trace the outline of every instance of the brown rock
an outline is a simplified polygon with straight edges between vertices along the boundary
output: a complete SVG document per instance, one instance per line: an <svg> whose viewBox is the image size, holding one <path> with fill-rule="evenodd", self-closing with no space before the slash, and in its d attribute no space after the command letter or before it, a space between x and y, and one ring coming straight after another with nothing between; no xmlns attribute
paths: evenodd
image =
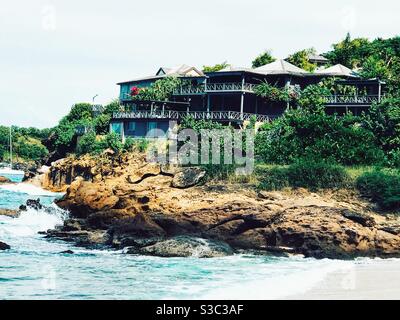
<svg viewBox="0 0 400 320"><path fill-rule="evenodd" d="M112 188L102 183L95 183L80 180L76 180L71 185L65 197L57 202L60 207L71 211L73 216L81 218L87 217L91 212L102 211L106 211L111 209L118 203L119 199L118 197L114 195Z"/></svg>
<svg viewBox="0 0 400 320"><path fill-rule="evenodd" d="M1 209L0 207L0 215L11 217L14 217L12 218L18 217L19 213L19 211L17 210L5 209Z"/></svg>
<svg viewBox="0 0 400 320"><path fill-rule="evenodd" d="M0 176L0 184L8 184L13 182L8 178L3 176L2 176Z"/></svg>
<svg viewBox="0 0 400 320"><path fill-rule="evenodd" d="M175 175L171 183L172 187L179 188L188 188L193 186L197 184L205 177L206 173L203 169L195 167L191 167L187 168L183 168L180 172Z"/></svg>
<svg viewBox="0 0 400 320"><path fill-rule="evenodd" d="M204 239L183 236L179 237L175 237L170 239L159 241L152 245L134 249L133 251L128 251L128 253L137 253L156 256L167 257L190 257L192 256L200 258L204 258L221 257L234 254L234 253L231 247L225 243L218 241L212 241Z"/></svg>
<svg viewBox="0 0 400 320"><path fill-rule="evenodd" d="M9 245L5 243L0 241L0 251L2 251L7 250L11 248Z"/></svg>
<svg viewBox="0 0 400 320"><path fill-rule="evenodd" d="M318 258L346 258L358 256L400 257L400 223L396 217L383 217L371 211L371 206L355 194L347 192L345 197L332 191L328 194L312 194L303 188L284 192L256 192L252 189L226 183L198 186L205 173L201 168L161 169L159 165L146 163L143 155L134 154L105 156L95 159L85 157L78 159L68 158L52 166L47 176L50 186L57 188L68 186L66 194L59 202L60 206L71 211L71 217L78 222L66 222L64 228L49 232L48 236L54 236L85 245L112 245L119 248L131 246L136 253L147 246L148 254L179 254L185 255L186 245L176 245L173 253L166 253L165 245L160 249L162 241L181 236L217 240L228 244L235 250L257 250L261 252L296 253Z"/></svg>
<svg viewBox="0 0 400 320"><path fill-rule="evenodd" d="M342 213L344 217L360 224L366 227L371 227L375 225L375 222L373 218L366 215L351 211L347 210L346 210Z"/></svg>
<svg viewBox="0 0 400 320"><path fill-rule="evenodd" d="M130 183L135 184L139 183L148 177L159 175L161 171L160 165L155 163L148 163L141 167L140 167L133 172L128 176L127 181Z"/></svg>

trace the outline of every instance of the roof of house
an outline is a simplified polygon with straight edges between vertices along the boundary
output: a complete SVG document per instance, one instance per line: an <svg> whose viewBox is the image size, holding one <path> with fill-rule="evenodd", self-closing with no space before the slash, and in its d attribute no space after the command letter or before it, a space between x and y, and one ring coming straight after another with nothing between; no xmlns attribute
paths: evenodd
<svg viewBox="0 0 400 320"><path fill-rule="evenodd" d="M290 75L303 75L308 74L310 73L305 70L300 68L282 59L262 66L254 69L253 68L253 72L255 72L268 75L281 75L285 74Z"/></svg>
<svg viewBox="0 0 400 320"><path fill-rule="evenodd" d="M329 60L321 55L315 54L309 54L308 57L309 60L314 61L324 62L328 62Z"/></svg>
<svg viewBox="0 0 400 320"><path fill-rule="evenodd" d="M171 76L180 77L204 77L204 73L196 68L194 67L183 64L174 68L160 67L158 70L155 75L152 75L134 79L133 80L125 81L117 83L118 85L126 83L136 82L148 80L156 80L161 79L165 77Z"/></svg>
<svg viewBox="0 0 400 320"><path fill-rule="evenodd" d="M242 67L237 67L232 65L228 65L228 66L216 72L227 72L231 71L236 72L240 72L247 71L251 72L254 71L250 68Z"/></svg>
<svg viewBox="0 0 400 320"><path fill-rule="evenodd" d="M162 67L157 71L156 75L165 75L169 76L172 75L185 76L188 74L192 74L195 76L204 76L203 72L192 66L186 65L185 63L174 68Z"/></svg>
<svg viewBox="0 0 400 320"><path fill-rule="evenodd" d="M316 74L334 76L343 76L356 78L360 76L357 73L350 69L340 64L338 64L328 68L315 71Z"/></svg>

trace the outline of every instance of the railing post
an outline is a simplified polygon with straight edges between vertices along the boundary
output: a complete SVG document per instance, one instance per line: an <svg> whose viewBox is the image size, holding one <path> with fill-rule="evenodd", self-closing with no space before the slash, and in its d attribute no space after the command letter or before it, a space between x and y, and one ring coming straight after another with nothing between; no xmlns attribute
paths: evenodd
<svg viewBox="0 0 400 320"><path fill-rule="evenodd" d="M382 88L380 80L377 81L379 81L378 92L378 103L382 102L381 101L381 98Z"/></svg>

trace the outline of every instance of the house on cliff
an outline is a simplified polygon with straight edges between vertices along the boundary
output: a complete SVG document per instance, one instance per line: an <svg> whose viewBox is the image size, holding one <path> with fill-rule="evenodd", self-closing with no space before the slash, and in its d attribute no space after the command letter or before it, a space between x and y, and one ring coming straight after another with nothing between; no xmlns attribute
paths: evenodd
<svg viewBox="0 0 400 320"><path fill-rule="evenodd" d="M337 65L326 68L320 69L312 73L302 69L284 60L278 60L269 64L256 68L246 68L230 66L215 72L203 72L193 66L183 65L173 68L160 67L154 75L117 83L120 87L120 94L119 98L124 111L118 112L113 115L110 130L119 133L124 137L145 138L152 129L160 129L159 132L167 132L170 127L188 115L196 120L211 120L237 127L241 127L246 122L253 118L260 122L265 122L282 115L288 106L287 102L268 100L257 95L255 89L258 84L265 82L277 87L285 87L294 89L303 89L309 85L318 83L322 80L328 78L334 78L343 86L350 86L354 88L351 94L342 95L336 94L325 96L327 112L343 114L350 109L356 115L367 109L375 101L380 101L382 94L382 87L383 83L376 79L370 80L362 80L358 74L342 65ZM131 98L132 88L147 88L157 81L166 77L177 77L181 79L182 85L174 90L172 96L169 101L142 101ZM316 57L322 67L326 60Z"/></svg>

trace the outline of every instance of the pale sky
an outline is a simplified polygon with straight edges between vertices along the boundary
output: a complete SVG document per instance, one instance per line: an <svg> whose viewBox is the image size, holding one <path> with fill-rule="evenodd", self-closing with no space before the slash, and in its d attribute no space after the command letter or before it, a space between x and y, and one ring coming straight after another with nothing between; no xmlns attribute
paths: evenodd
<svg viewBox="0 0 400 320"><path fill-rule="evenodd" d="M314 46L320 53L329 50L332 43L340 41L349 30L353 37L384 38L400 35L400 2L396 0L337 0L333 1L313 0L290 1L248 0L203 0L199 1L179 0L112 0L1 0L0 7L0 125L9 125L47 127L54 126L75 102L91 102L93 96L98 94L95 103L106 103L118 96L117 82L155 73L159 66L173 67L183 63L200 67L226 61L236 66L249 66L253 58L266 49L272 49L274 57L283 58L297 50Z"/></svg>

